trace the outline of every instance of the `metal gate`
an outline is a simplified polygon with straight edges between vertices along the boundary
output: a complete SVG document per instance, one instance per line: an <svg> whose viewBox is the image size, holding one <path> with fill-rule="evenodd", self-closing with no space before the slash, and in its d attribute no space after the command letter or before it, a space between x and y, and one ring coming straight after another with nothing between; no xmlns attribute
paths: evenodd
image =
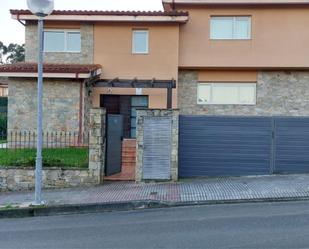
<svg viewBox="0 0 309 249"><path fill-rule="evenodd" d="M274 162L274 173L309 173L309 118L294 118L275 118L275 137L274 145L275 149Z"/></svg>
<svg viewBox="0 0 309 249"><path fill-rule="evenodd" d="M106 165L105 170L106 176L109 176L121 172L122 156L122 150L123 128L123 115L109 114L107 115L106 140L107 145L106 148Z"/></svg>
<svg viewBox="0 0 309 249"><path fill-rule="evenodd" d="M272 130L272 122L271 118L255 117L221 117L199 116L180 116L179 159L179 177L186 177L209 176L232 176L249 175L270 174L272 138L271 140Z"/></svg>
<svg viewBox="0 0 309 249"><path fill-rule="evenodd" d="M278 173L309 173L309 117L221 117L199 116L180 116L179 137L179 177L186 177L209 176L229 176L256 175Z"/></svg>
<svg viewBox="0 0 309 249"><path fill-rule="evenodd" d="M144 128L143 141L144 145L143 158L143 180L169 180L171 177L171 151L172 119L169 117L145 117L144 122Z"/></svg>

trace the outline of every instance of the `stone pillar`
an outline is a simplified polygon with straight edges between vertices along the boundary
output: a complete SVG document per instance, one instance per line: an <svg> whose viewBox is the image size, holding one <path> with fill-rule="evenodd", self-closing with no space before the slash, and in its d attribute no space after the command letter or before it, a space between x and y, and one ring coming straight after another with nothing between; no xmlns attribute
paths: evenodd
<svg viewBox="0 0 309 249"><path fill-rule="evenodd" d="M136 160L136 182L141 182L143 174L143 166L144 134L144 117L172 117L172 133L171 140L172 138L171 145L172 145L171 152L171 181L178 181L178 150L179 116L179 110L165 110L154 109L150 110L137 110L137 134L136 141L137 145Z"/></svg>
<svg viewBox="0 0 309 249"><path fill-rule="evenodd" d="M97 177L98 183L102 183L104 175L105 159L105 136L106 114L106 110L102 108L94 108L90 110L90 114L89 137L89 169L90 173L92 173L94 177Z"/></svg>

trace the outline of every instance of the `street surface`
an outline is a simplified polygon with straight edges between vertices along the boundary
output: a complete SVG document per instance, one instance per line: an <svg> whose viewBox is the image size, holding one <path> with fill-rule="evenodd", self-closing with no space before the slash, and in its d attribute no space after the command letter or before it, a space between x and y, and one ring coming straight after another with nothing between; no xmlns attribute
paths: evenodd
<svg viewBox="0 0 309 249"><path fill-rule="evenodd" d="M134 211L75 215L45 217L18 219L0 219L0 249L52 248L63 249L70 248L74 249L81 248L130 248L134 249L163 248L248 248L309 248L309 202L289 202L287 203L271 203L220 205L157 209Z"/></svg>

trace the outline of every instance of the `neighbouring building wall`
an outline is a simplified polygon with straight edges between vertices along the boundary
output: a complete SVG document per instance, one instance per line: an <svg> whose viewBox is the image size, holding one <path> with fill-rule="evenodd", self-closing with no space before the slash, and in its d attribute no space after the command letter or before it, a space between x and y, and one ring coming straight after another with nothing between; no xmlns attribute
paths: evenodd
<svg viewBox="0 0 309 249"><path fill-rule="evenodd" d="M260 67L264 68L271 67L309 67L309 61L306 55L309 54L309 34L308 30L309 16L309 7L299 7L264 7L245 7L239 6L235 7L225 6L186 6L176 5L177 9L182 10L187 10L190 14L188 23L180 26L179 66L188 68L209 67ZM249 40L210 40L210 16L226 16L252 16L252 38Z"/></svg>
<svg viewBox="0 0 309 249"><path fill-rule="evenodd" d="M126 23L113 24L103 23L96 23L94 26L94 63L103 65L103 71L102 78L107 79L113 79L117 77L120 79L147 79L149 80L154 78L162 80L178 79L178 62L179 24ZM132 54L132 31L135 29L147 29L149 32L149 54ZM143 89L143 95L149 95L151 108L166 108L166 89ZM100 94L136 94L135 89L121 89L95 88L93 91L93 100L94 106L99 106L99 98ZM177 107L177 89L173 89L173 97L174 107Z"/></svg>
<svg viewBox="0 0 309 249"><path fill-rule="evenodd" d="M257 72L257 76L256 80L257 84L257 100L256 105L197 105L197 86L198 82L203 82L207 81L214 82L222 82L226 77L227 72L221 72L221 77L219 77L218 71L215 73L208 73L190 70L184 70L179 72L179 90L178 103L181 114L190 115L248 115L269 116L273 115L292 116L309 116L309 71L263 71ZM254 81L254 75L249 76L248 72L236 72L232 75L230 71L230 82Z"/></svg>
<svg viewBox="0 0 309 249"><path fill-rule="evenodd" d="M93 64L93 46L94 48L93 39L93 24L85 23L75 23L77 22L70 23L64 22L60 23L56 22L48 23L48 21L45 25L45 29L80 29L81 35L81 53L55 52L45 52L44 60L48 63L62 63L85 64ZM37 61L37 52L38 48L37 33L37 24L33 22L27 22L25 34L26 34L25 41L25 62L32 62Z"/></svg>
<svg viewBox="0 0 309 249"><path fill-rule="evenodd" d="M44 80L43 113L43 127L44 131L54 131L79 132L80 112L79 114L80 104L80 82L78 81L66 80L46 79ZM37 115L37 85L35 79L16 79L10 78L9 83L8 112L8 131L35 131L37 125L36 121Z"/></svg>

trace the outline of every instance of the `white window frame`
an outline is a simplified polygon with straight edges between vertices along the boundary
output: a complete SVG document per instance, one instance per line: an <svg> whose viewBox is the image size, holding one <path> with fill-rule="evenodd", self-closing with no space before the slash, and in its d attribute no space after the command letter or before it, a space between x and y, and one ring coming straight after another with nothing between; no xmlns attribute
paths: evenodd
<svg viewBox="0 0 309 249"><path fill-rule="evenodd" d="M200 105L256 105L257 97L257 92L256 87L257 89L257 83L255 82L238 83L234 82L228 82L230 83L224 82L217 82L213 83L209 82L200 82L202 83L198 83L197 92L197 104ZM254 99L253 103L243 103L239 102L221 103L217 103L213 101L213 89L214 85L227 86L231 86L231 85L236 87L245 86L250 86L254 87ZM200 85L206 85L210 86L211 89L210 94L210 101L206 103L207 102L203 103L199 102L199 97Z"/></svg>
<svg viewBox="0 0 309 249"><path fill-rule="evenodd" d="M251 40L252 38L252 16L211 16L210 21L210 39L213 40ZM212 36L213 34L212 29L213 29L212 25L212 21L215 19L221 19L219 18L224 19L228 18L232 19L233 24L232 37L230 38L216 38ZM248 18L249 25L248 26L248 37L246 38L239 38L235 37L236 29L236 24L237 18Z"/></svg>
<svg viewBox="0 0 309 249"><path fill-rule="evenodd" d="M145 29L135 29L133 30L132 31L132 54L138 54L142 55L145 54L149 54L149 30ZM146 33L147 35L146 51L142 52L135 51L135 45L134 47L135 41L135 36L134 34L137 33Z"/></svg>
<svg viewBox="0 0 309 249"><path fill-rule="evenodd" d="M44 46L44 52L49 53L81 53L81 47L79 51L74 51L68 50L67 45L68 42L67 41L68 33L79 33L81 38L81 33L80 29L44 29L44 35L46 31L47 32L63 32L64 34L64 51L48 51ZM81 41L80 42L81 44Z"/></svg>

